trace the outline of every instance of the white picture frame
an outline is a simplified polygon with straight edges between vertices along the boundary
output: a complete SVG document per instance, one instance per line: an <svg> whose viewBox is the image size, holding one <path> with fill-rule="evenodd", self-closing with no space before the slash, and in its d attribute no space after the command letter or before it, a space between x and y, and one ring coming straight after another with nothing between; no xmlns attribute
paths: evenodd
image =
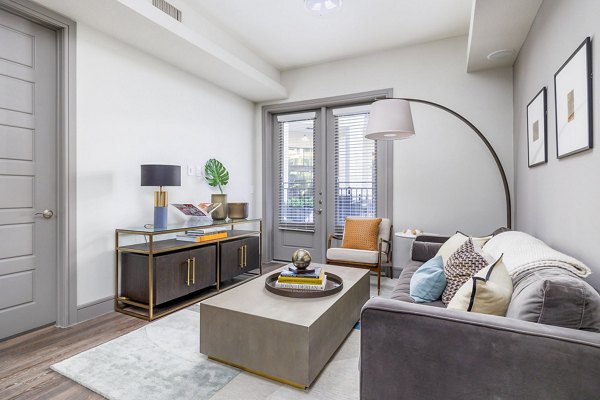
<svg viewBox="0 0 600 400"><path fill-rule="evenodd" d="M592 67L591 40L588 36L569 58L554 75L556 136L556 142L557 158L562 158L593 148L592 103Z"/></svg>
<svg viewBox="0 0 600 400"><path fill-rule="evenodd" d="M547 88L543 87L536 95L527 106L527 137L528 159L528 167L532 167L543 164L547 162Z"/></svg>

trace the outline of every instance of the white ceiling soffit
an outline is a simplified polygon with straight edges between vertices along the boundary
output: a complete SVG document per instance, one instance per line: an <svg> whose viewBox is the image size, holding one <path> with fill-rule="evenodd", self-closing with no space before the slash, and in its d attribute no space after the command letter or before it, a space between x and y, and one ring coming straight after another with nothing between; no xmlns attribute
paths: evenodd
<svg viewBox="0 0 600 400"><path fill-rule="evenodd" d="M532 25L539 8L543 0L474 0L471 18L469 37L467 71L472 72L493 68L511 66L514 62L523 43ZM496 51L496 57L489 60L488 56Z"/></svg>
<svg viewBox="0 0 600 400"><path fill-rule="evenodd" d="M347 58L389 49L468 34L472 0L344 0L340 11L326 16L313 15L304 7L304 0L184 0L187 4L229 33L272 65L282 70Z"/></svg>
<svg viewBox="0 0 600 400"><path fill-rule="evenodd" d="M88 25L212 83L250 100L256 102L287 98L286 89L279 83L279 71L252 54L248 51L244 52L232 40L225 44L218 37L226 35L217 29L200 31L181 23L154 7L150 0L33 0L74 20Z"/></svg>

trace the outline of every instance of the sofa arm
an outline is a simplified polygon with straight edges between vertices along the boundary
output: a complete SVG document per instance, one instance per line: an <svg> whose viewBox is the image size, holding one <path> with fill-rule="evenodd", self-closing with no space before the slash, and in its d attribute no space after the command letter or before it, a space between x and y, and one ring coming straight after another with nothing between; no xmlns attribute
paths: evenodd
<svg viewBox="0 0 600 400"><path fill-rule="evenodd" d="M361 318L360 392L362 400L409 399L575 399L597 399L600 394L600 380L597 375L600 364L600 334L528 322L502 317L463 312L374 297L363 306Z"/></svg>

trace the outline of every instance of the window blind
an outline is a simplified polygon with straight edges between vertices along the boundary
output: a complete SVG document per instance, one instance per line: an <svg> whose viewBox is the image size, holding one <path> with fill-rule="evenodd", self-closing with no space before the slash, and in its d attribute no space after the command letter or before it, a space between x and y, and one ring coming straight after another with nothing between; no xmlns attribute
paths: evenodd
<svg viewBox="0 0 600 400"><path fill-rule="evenodd" d="M377 165L376 142L364 137L366 131L369 115L368 109L364 107L353 107L351 108L333 110L335 143L335 231L339 233L343 232L345 217L352 216L377 217Z"/></svg>
<svg viewBox="0 0 600 400"><path fill-rule="evenodd" d="M315 152L315 125L316 113L307 113L282 115L277 117L279 132L279 218L278 225L279 229L311 232L315 231L314 214L315 182L314 178L315 172L314 156Z"/></svg>

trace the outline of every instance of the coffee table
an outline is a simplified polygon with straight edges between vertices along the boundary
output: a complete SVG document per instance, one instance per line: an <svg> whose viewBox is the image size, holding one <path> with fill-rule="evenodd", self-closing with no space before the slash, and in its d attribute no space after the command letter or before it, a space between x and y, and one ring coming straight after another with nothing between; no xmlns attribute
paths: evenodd
<svg viewBox="0 0 600 400"><path fill-rule="evenodd" d="M267 274L219 294L200 303L200 352L217 361L299 388L308 388L360 318L361 308L370 296L369 270L354 268L315 264L343 279L343 289L334 295L320 298L292 298L280 296L266 290L264 284Z"/></svg>

